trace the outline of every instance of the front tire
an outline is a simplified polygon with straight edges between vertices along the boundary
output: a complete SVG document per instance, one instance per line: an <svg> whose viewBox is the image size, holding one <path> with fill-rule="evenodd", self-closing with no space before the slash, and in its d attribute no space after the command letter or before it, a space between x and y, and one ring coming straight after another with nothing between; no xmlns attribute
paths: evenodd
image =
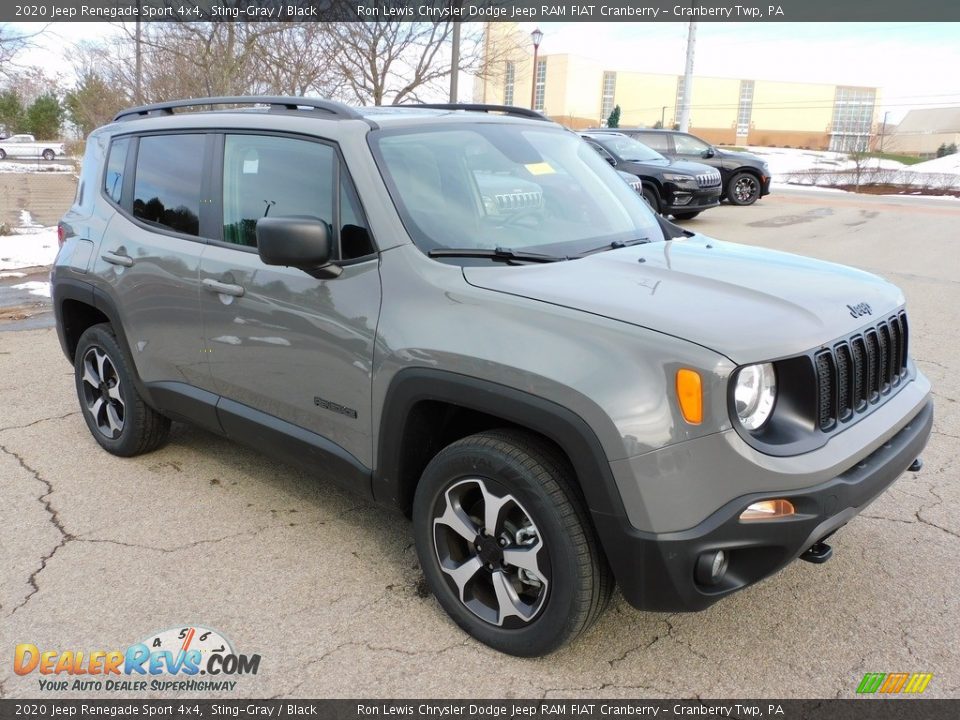
<svg viewBox="0 0 960 720"><path fill-rule="evenodd" d="M428 584L443 608L462 629L494 649L516 656L544 656L577 637L595 621L610 599L614 580L581 500L569 462L555 447L534 434L513 430L496 430L475 434L451 444L435 456L425 470L416 491L412 512L417 553Z"/></svg>
<svg viewBox="0 0 960 720"><path fill-rule="evenodd" d="M727 183L726 197L733 205L744 206L751 205L759 199L761 190L760 180L752 173L743 171L734 174Z"/></svg>
<svg viewBox="0 0 960 720"><path fill-rule="evenodd" d="M0 160L2 160L6 159L7 155L7 154L4 150L0 149Z"/></svg>
<svg viewBox="0 0 960 720"><path fill-rule="evenodd" d="M697 212L673 213L673 217L678 220L691 220L697 217L700 213L699 211Z"/></svg>
<svg viewBox="0 0 960 720"><path fill-rule="evenodd" d="M660 200L656 191L644 185L642 192L644 198L655 213L660 213Z"/></svg>
<svg viewBox="0 0 960 720"><path fill-rule="evenodd" d="M75 382L83 416L92 435L106 451L122 457L130 457L154 450L166 440L170 429L170 420L162 416L144 402L135 387L132 364L118 342L109 323L90 326L81 336L75 353Z"/></svg>

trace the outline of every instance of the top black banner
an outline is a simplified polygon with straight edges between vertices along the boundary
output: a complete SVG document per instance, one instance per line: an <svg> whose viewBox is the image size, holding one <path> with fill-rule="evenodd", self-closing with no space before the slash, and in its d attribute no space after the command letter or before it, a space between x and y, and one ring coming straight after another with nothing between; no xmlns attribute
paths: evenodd
<svg viewBox="0 0 960 720"><path fill-rule="evenodd" d="M148 21L152 22L345 21L450 21L475 22L498 21L527 22L683 22L693 20L707 22L795 22L960 21L960 1L952 0L776 0L772 3L744 0L743 4L707 0L679 1L612 0L578 3L523 0L38 0L34 2L3 2L0 8L0 22L57 22Z"/></svg>

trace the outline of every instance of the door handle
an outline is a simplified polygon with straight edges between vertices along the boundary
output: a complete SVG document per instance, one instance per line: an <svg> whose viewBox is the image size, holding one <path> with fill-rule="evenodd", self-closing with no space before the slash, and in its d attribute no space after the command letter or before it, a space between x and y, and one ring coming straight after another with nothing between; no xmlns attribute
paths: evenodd
<svg viewBox="0 0 960 720"><path fill-rule="evenodd" d="M202 282L203 288L209 292L237 297L242 297L245 291L243 287L239 285L224 283L211 279L204 279Z"/></svg>
<svg viewBox="0 0 960 720"><path fill-rule="evenodd" d="M128 256L108 251L103 253L101 257L107 263L124 267L132 267L134 264L134 260Z"/></svg>

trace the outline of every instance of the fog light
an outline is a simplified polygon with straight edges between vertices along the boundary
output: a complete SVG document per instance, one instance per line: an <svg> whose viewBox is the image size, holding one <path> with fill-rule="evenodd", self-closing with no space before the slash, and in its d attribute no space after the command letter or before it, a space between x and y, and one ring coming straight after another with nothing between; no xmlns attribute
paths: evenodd
<svg viewBox="0 0 960 720"><path fill-rule="evenodd" d="M695 571L695 578L698 584L705 585L716 585L721 581L728 567L729 562L727 554L722 550L703 552L698 558Z"/></svg>
<svg viewBox="0 0 960 720"><path fill-rule="evenodd" d="M674 206L685 206L691 203L693 196L687 193L681 193L677 192L679 193L674 193L673 202Z"/></svg>
<svg viewBox="0 0 960 720"><path fill-rule="evenodd" d="M782 518L795 514L795 509L791 502L785 499L774 499L772 500L766 500L751 504L740 516L740 521L768 520Z"/></svg>

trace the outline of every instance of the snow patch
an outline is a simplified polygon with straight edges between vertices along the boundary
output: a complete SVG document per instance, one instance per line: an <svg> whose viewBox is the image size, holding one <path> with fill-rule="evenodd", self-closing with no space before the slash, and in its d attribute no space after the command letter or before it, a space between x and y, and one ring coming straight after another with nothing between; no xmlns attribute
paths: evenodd
<svg viewBox="0 0 960 720"><path fill-rule="evenodd" d="M27 290L30 294L47 298L51 297L50 284L49 282L32 281L12 286L12 289L23 290Z"/></svg>
<svg viewBox="0 0 960 720"><path fill-rule="evenodd" d="M43 227L32 224L28 227L15 228L15 234L7 236L0 236L0 270L7 270L27 267L52 265L59 249L56 227Z"/></svg>

